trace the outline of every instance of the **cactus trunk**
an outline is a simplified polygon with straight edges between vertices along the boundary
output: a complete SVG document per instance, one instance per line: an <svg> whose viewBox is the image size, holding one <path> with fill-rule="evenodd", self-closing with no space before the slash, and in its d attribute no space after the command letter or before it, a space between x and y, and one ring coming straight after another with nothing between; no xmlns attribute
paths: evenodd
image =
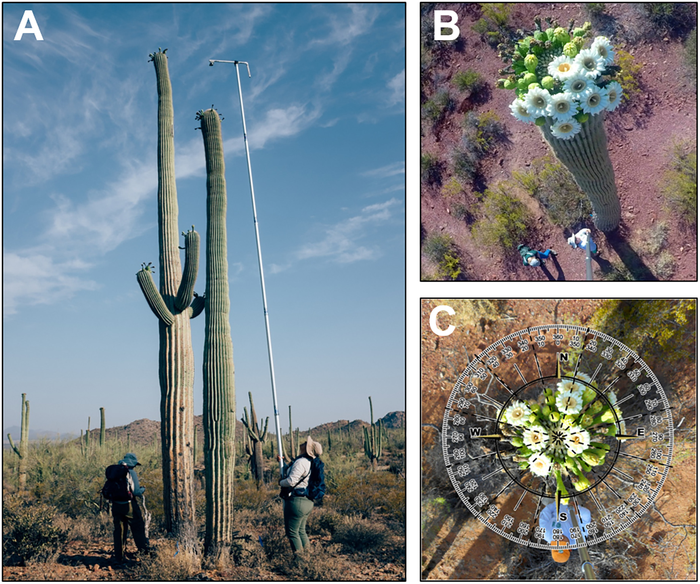
<svg viewBox="0 0 700 584"><path fill-rule="evenodd" d="M572 174L576 182L591 202L594 212L593 216L596 227L604 232L611 232L619 226L621 210L615 182L614 172L607 148L607 142L602 113L590 117L581 126L581 131L570 139L558 139L551 134L552 118L546 118L546 124L540 128L545 139L549 144L557 159L561 161Z"/></svg>
<svg viewBox="0 0 700 584"><path fill-rule="evenodd" d="M264 470L263 447L267 439L267 430L269 421L269 417L262 423L258 424L251 391L248 393L251 409L251 416L249 420L247 412L244 407L244 417L242 421L246 429L246 435L251 444L251 446L248 453L250 457L249 461L251 470L255 478L258 489L262 488L264 481Z"/></svg>
<svg viewBox="0 0 700 584"><path fill-rule="evenodd" d="M193 480L193 403L194 363L189 320L200 314L204 302L193 293L198 267L199 236L193 229L185 234L185 269L181 272L178 220L178 208L174 166L174 117L171 86L165 52L150 54L155 66L158 93L158 212L160 290L156 289L150 270L150 264L137 273L137 279L150 307L159 320L159 366L163 492L165 529L178 537L190 533L195 519ZM181 540L189 547L190 542L188 537Z"/></svg>
<svg viewBox="0 0 700 584"><path fill-rule="evenodd" d="M380 419L375 425L373 417L373 409L371 397L369 397L370 409L370 417L371 421L369 429L363 427L364 441L364 447L365 455L369 458L373 472L376 471L378 466L378 460L381 456L382 450L382 423Z"/></svg>
<svg viewBox="0 0 700 584"><path fill-rule="evenodd" d="M211 109L199 114L205 151L207 179L207 230L204 361L204 445L206 476L206 525L205 548L209 554L217 553L219 549L231 546L233 532L234 469L235 459L235 396L233 351L229 319L229 298L226 219L227 202L224 157L219 116L215 110Z"/></svg>

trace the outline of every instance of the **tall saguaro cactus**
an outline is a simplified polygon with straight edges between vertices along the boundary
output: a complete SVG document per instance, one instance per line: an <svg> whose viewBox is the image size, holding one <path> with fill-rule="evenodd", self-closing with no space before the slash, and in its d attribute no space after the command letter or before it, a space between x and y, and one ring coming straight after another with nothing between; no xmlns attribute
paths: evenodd
<svg viewBox="0 0 700 584"><path fill-rule="evenodd" d="M559 139L552 135L552 118L547 119L544 126L540 128L544 137L555 155L570 171L579 187L588 197L593 208L596 227L604 232L609 232L618 227L621 216L621 209L616 187L613 167L608 153L606 135L602 113L590 117L581 127L580 132L568 140Z"/></svg>
<svg viewBox="0 0 700 584"><path fill-rule="evenodd" d="M171 87L165 50L150 55L155 67L158 93L158 213L159 238L160 290L156 289L149 262L137 274L137 280L150 307L159 320L159 377L161 393L161 434L165 524L167 531L176 535L190 529L195 519L193 480L193 406L194 360L191 341L190 320L200 314L204 307L204 299L194 294L199 258L199 234L193 229L185 234L185 267L182 273L179 246L178 208L174 166L174 116Z"/></svg>
<svg viewBox="0 0 700 584"><path fill-rule="evenodd" d="M267 430L269 421L269 417L265 418L264 426L262 421L258 424L252 396L252 392L248 392L251 411L250 419L249 420L247 411L244 407L244 417L242 421L246 429L251 446L251 459L252 463L251 468L252 472L255 477L258 489L260 489L264 483L264 472L263 449L264 444L267 438Z"/></svg>
<svg viewBox="0 0 700 584"><path fill-rule="evenodd" d="M364 448L365 454L369 459L372 466L372 470L377 470L378 460L381 456L382 452L382 423L381 418L375 425L373 417L373 409L371 397L369 397L371 423L369 431L366 427L363 428L364 432Z"/></svg>
<svg viewBox="0 0 700 584"><path fill-rule="evenodd" d="M204 364L204 442L206 489L206 521L205 548L210 555L232 544L235 448L235 396L233 351L229 319L230 302L229 297L226 218L227 203L224 156L219 115L214 109L198 112L204 143L207 178L207 223Z"/></svg>
<svg viewBox="0 0 700 584"><path fill-rule="evenodd" d="M26 486L28 444L29 414L29 402L26 398L26 393L22 393L22 402L19 449L14 443L10 434L8 432L8 439L12 448L18 457L18 482L20 490L24 490Z"/></svg>

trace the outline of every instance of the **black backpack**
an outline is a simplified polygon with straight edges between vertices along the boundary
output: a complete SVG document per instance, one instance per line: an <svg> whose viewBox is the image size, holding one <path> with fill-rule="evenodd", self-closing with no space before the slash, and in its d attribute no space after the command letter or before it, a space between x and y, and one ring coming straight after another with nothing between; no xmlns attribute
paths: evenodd
<svg viewBox="0 0 700 584"><path fill-rule="evenodd" d="M307 490L307 498L308 498L316 503L321 503L322 499L326 492L324 463L317 457L312 459L310 475Z"/></svg>
<svg viewBox="0 0 700 584"><path fill-rule="evenodd" d="M102 494L105 499L118 502L128 502L134 497L129 485L128 478L129 468L124 465L111 465L106 468L105 473L107 480L102 489Z"/></svg>

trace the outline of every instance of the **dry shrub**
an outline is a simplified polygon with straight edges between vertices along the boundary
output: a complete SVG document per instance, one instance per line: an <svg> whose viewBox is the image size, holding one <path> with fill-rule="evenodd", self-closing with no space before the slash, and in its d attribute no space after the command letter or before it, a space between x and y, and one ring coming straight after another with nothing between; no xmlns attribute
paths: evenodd
<svg viewBox="0 0 700 584"><path fill-rule="evenodd" d="M42 563L54 561L58 556L60 550L67 538L66 532L53 522L57 512L55 507L43 504L37 504L31 505L14 496L5 496L3 500L3 565L27 565L31 563Z"/></svg>
<svg viewBox="0 0 700 584"><path fill-rule="evenodd" d="M342 521L337 530L332 537L332 541L343 545L351 550L362 552L376 550L384 546L388 543L391 533L381 524L359 517L346 517Z"/></svg>
<svg viewBox="0 0 700 584"><path fill-rule="evenodd" d="M197 552L179 548L175 542L169 541L152 549L151 554L143 559L135 571L135 579L158 581L179 581L191 578L202 571L202 564L201 557Z"/></svg>
<svg viewBox="0 0 700 584"><path fill-rule="evenodd" d="M405 479L389 473L365 471L337 478L337 485L333 492L329 505L340 513L347 515L359 514L363 517L368 518L376 514L384 515L403 524L405 523Z"/></svg>
<svg viewBox="0 0 700 584"><path fill-rule="evenodd" d="M307 525L307 533L311 535L333 535L341 525L344 517L332 509L321 508L313 511L309 518Z"/></svg>

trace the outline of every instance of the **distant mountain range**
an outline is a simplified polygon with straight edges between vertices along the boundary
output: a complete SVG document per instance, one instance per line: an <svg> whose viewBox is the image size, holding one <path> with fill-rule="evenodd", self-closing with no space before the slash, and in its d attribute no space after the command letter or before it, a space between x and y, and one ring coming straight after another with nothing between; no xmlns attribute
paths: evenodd
<svg viewBox="0 0 700 584"><path fill-rule="evenodd" d="M125 439L129 437L133 444L147 445L160 438L160 422L147 419L140 419L123 426L112 427L105 430L106 439ZM323 424L307 430L300 430L300 434L319 437L326 435L328 431L347 430L351 432L369 426L369 423L359 419L354 421L342 420ZM29 441L45 439L50 440L67 440L79 438L73 433L62 434L38 430L29 429ZM388 414L381 418L383 425L388 428L398 428L405 427L405 411L396 411ZM16 445L19 440L21 430L17 425L5 429L3 436L3 448L8 448L7 432L11 434ZM203 441L203 416L195 416L195 426L198 430L199 438ZM236 420L236 439L242 439L244 427L240 420ZM90 440L99 441L100 427L90 430ZM271 420L272 427L267 430L274 435L274 421ZM289 430L282 427L282 435L286 434Z"/></svg>

